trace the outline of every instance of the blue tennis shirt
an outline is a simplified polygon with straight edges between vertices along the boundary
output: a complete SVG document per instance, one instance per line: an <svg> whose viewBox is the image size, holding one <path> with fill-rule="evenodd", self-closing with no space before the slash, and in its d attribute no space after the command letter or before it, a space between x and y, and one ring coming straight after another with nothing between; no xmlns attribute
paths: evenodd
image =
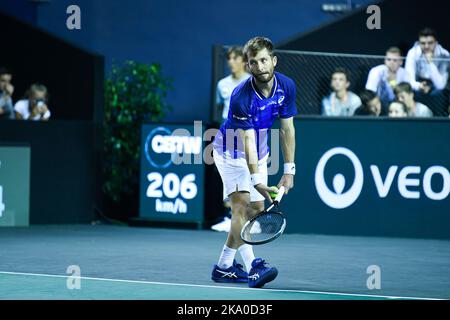
<svg viewBox="0 0 450 320"><path fill-rule="evenodd" d="M236 87L232 92L227 120L221 126L215 137L213 147L219 154L223 155L227 153L234 158L245 158L243 145L236 129L241 129L246 130L251 129L255 130L258 153L258 159L261 159L269 153L268 138L268 131L273 124L276 118L289 118L297 115L297 110L295 102L296 98L296 87L294 81L288 77L278 72L274 72L274 83L271 94L266 99L258 89L252 76Z"/></svg>

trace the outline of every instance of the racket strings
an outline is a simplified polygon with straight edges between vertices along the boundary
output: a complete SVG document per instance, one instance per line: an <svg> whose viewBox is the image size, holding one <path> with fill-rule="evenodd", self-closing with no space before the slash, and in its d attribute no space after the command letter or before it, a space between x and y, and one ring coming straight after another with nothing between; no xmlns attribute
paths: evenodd
<svg viewBox="0 0 450 320"><path fill-rule="evenodd" d="M283 216L278 212L268 212L261 215L249 223L244 231L243 235L247 241L256 242L260 242L265 241L273 237L282 230L285 220Z"/></svg>

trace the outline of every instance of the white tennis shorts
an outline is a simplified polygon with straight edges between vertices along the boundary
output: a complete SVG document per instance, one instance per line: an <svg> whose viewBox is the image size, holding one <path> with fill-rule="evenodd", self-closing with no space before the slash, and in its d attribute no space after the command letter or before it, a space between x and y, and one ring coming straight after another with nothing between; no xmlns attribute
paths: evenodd
<svg viewBox="0 0 450 320"><path fill-rule="evenodd" d="M213 152L213 156L215 163L223 182L223 199L227 200L230 194L237 191L246 191L250 193L250 202L260 201L264 201L265 198L253 187L249 170L245 159L241 158L233 159L227 152L223 155L218 154L214 148ZM258 163L259 173L261 174L264 184L267 185L268 181L267 160L268 156L267 154L264 158L259 160Z"/></svg>

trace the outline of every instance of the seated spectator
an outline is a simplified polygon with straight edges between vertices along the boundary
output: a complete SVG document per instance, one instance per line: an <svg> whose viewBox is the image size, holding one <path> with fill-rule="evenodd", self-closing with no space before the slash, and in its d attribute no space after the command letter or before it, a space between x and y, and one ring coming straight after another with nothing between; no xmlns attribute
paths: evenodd
<svg viewBox="0 0 450 320"><path fill-rule="evenodd" d="M322 115L329 116L352 116L357 108L361 105L361 101L359 97L348 89L350 85L348 73L344 68L338 68L331 74L331 85L333 92L327 97L323 98L322 103Z"/></svg>
<svg viewBox="0 0 450 320"><path fill-rule="evenodd" d="M354 115L363 116L379 116L381 112L381 103L380 99L376 94L376 93L370 90L365 89L359 95L362 102L362 105L358 108L355 111Z"/></svg>
<svg viewBox="0 0 450 320"><path fill-rule="evenodd" d="M445 115L448 104L448 98L447 94L444 90L447 85L448 79L448 74L449 60L450 56L449 52L438 43L435 31L429 28L425 28L419 32L418 36L419 40L414 45L408 52L406 59L405 68L410 78L410 83L413 89L416 93L416 99L421 102L427 104L440 114Z"/></svg>
<svg viewBox="0 0 450 320"><path fill-rule="evenodd" d="M414 98L414 91L409 83L403 82L398 85L395 89L395 93L398 100L402 102L407 106L407 110L408 116L415 117L432 117L433 115L432 111L425 105L419 102L416 102Z"/></svg>
<svg viewBox="0 0 450 320"><path fill-rule="evenodd" d="M386 111L390 103L395 100L395 96L394 89L397 84L401 82L408 82L409 78L407 72L402 66L402 58L400 49L396 47L391 47L386 52L384 64L373 67L369 72L367 81L365 87L367 89L376 92L382 103L382 108ZM388 112L382 112L385 114Z"/></svg>
<svg viewBox="0 0 450 320"><path fill-rule="evenodd" d="M388 110L389 110L388 113L389 117L407 117L408 115L407 111L407 107L403 102L399 101L394 101L390 103Z"/></svg>
<svg viewBox="0 0 450 320"><path fill-rule="evenodd" d="M14 91L14 88L11 83L12 75L8 70L4 68L0 68L0 119L13 119L15 118L14 114L13 107L12 95Z"/></svg>
<svg viewBox="0 0 450 320"><path fill-rule="evenodd" d="M44 85L40 84L33 84L27 92L24 99L17 102L14 107L15 114L17 119L30 120L38 120L45 121L49 119L51 115L47 105L48 94L47 89Z"/></svg>

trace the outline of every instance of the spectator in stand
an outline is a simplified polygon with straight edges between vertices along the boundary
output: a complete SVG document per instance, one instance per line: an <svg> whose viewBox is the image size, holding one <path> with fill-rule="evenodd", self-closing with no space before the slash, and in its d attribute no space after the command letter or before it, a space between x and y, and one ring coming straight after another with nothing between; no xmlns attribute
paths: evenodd
<svg viewBox="0 0 450 320"><path fill-rule="evenodd" d="M407 107L403 102L395 100L396 101L391 102L388 109L389 110L388 113L389 117L407 117L408 115L407 111Z"/></svg>
<svg viewBox="0 0 450 320"><path fill-rule="evenodd" d="M365 89L359 95L362 102L362 105L356 110L355 111L354 115L363 116L379 116L381 112L381 103L380 99L376 94L376 93L370 90Z"/></svg>
<svg viewBox="0 0 450 320"><path fill-rule="evenodd" d="M222 107L222 121L226 120L228 116L229 107L231 95L233 90L242 82L250 77L250 75L246 70L246 66L243 53L242 48L238 46L234 46L229 48L227 52L227 63L231 73L230 75L220 80L217 85L216 96L216 104Z"/></svg>
<svg viewBox="0 0 450 320"><path fill-rule="evenodd" d="M15 118L13 109L13 105L12 96L14 89L13 85L11 84L12 76L11 72L4 68L0 68L0 119L13 119Z"/></svg>
<svg viewBox="0 0 450 320"><path fill-rule="evenodd" d="M413 117L433 117L433 112L427 106L419 102L415 101L414 96L414 91L409 83L403 82L398 85L395 89L395 93L398 100L402 102L407 106L407 110L408 116Z"/></svg>
<svg viewBox="0 0 450 320"><path fill-rule="evenodd" d="M367 89L376 92L381 101L383 114L387 114L386 110L391 102L395 100L395 96L394 89L397 84L401 82L408 82L409 78L408 74L402 66L402 58L400 49L396 47L391 47L386 52L384 64L373 67L369 72L368 78L365 87Z"/></svg>
<svg viewBox="0 0 450 320"><path fill-rule="evenodd" d="M25 99L19 101L15 104L14 109L17 119L24 120L45 121L49 119L51 115L50 111L47 106L48 94L47 88L41 84L33 84L29 89L25 95Z"/></svg>
<svg viewBox="0 0 450 320"><path fill-rule="evenodd" d="M444 90L448 82L448 76L449 60L450 56L449 52L438 43L436 34L434 30L430 28L425 28L419 32L418 40L408 52L406 59L405 68L410 78L410 83L416 94L417 100L428 105L440 114L445 115L449 104L448 93Z"/></svg>
<svg viewBox="0 0 450 320"><path fill-rule="evenodd" d="M329 116L352 116L357 108L361 105L361 101L359 97L354 93L348 90L349 86L350 86L349 75L346 69L342 68L338 68L331 74L331 87L333 91L329 96L323 98L322 103L322 115Z"/></svg>

